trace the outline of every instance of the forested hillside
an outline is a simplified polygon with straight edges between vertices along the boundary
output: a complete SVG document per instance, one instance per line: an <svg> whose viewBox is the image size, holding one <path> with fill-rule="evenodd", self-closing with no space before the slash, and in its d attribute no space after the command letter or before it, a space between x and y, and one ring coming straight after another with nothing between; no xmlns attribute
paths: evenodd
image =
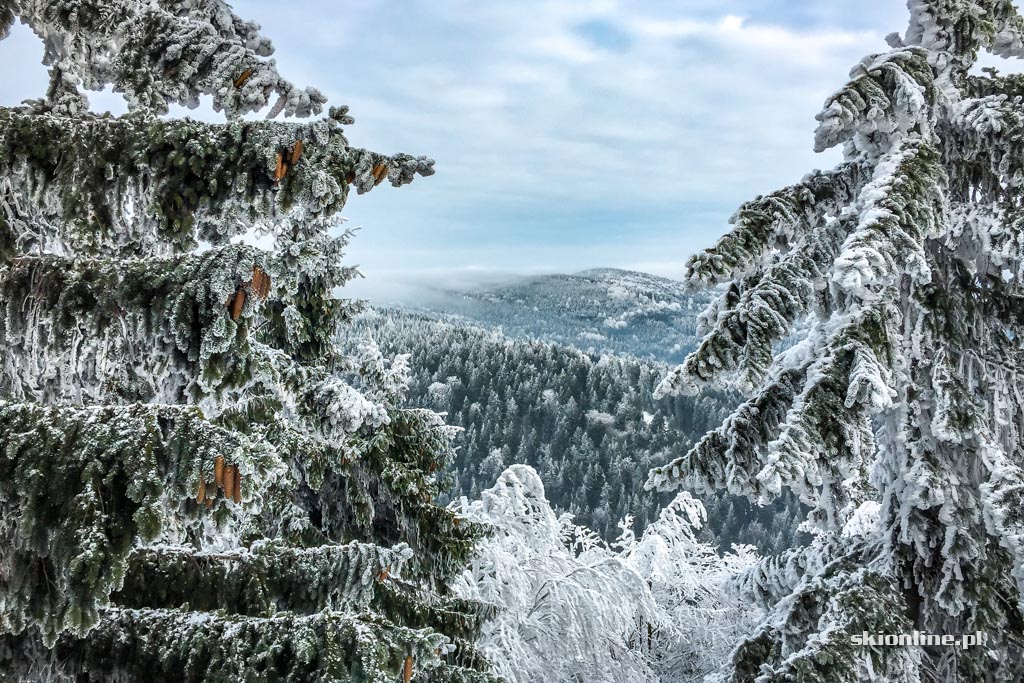
<svg viewBox="0 0 1024 683"><path fill-rule="evenodd" d="M413 378L408 394L411 404L449 413L446 421L463 429L453 470L453 491L474 498L493 485L499 474L512 463L526 463L540 471L548 497L557 508L574 513L578 523L589 525L607 539L616 537L618 520L633 514L637 532L656 518L668 498L642 488L649 469L683 455L697 439L720 422L734 404L727 395L713 391L698 397L677 397L655 400L651 395L668 368L661 363L624 356L581 351L570 347L536 340L510 339L491 329L392 309L366 311L346 333L351 344L369 335L388 354L409 352ZM792 532L800 514L790 499L759 510L742 499L721 495L704 500L709 512L708 537L728 548L731 543L751 543L764 552L777 552L792 543Z"/></svg>
<svg viewBox="0 0 1024 683"><path fill-rule="evenodd" d="M555 274L521 278L504 285L455 289L431 289L425 294L421 291L415 308L424 312L458 317L490 329L499 329L510 338L536 338L594 351L621 353L673 363L680 362L696 343L697 316L711 300L711 293L689 293L681 282L645 273L616 269L595 269L573 274Z"/></svg>

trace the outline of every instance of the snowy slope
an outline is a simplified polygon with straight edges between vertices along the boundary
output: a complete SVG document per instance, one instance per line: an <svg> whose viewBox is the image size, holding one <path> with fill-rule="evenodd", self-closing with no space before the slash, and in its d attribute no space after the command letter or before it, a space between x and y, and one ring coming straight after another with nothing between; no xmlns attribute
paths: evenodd
<svg viewBox="0 0 1024 683"><path fill-rule="evenodd" d="M598 352L624 353L669 362L679 362L695 344L695 319L710 298L708 293L688 293L681 282L644 273L615 269L596 269L573 274L562 274L527 277L502 285L437 291L430 304L405 307L436 315L462 318L489 328L498 328L509 337L536 338Z"/></svg>

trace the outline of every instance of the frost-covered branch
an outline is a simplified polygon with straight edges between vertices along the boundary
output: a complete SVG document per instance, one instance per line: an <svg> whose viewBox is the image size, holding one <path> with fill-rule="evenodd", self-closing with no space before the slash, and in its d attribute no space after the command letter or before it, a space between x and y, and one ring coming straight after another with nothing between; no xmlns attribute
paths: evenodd
<svg viewBox="0 0 1024 683"><path fill-rule="evenodd" d="M269 115L285 114L303 117L320 112L326 98L315 88L298 88L278 74L270 41L259 33L260 27L235 15L229 5L221 0L135 2L130 0L15 0L10 4L14 14L45 42L44 64L50 67L50 88L45 101L46 108L63 115L78 115L89 110L82 89L99 90L108 85L126 97L130 110L165 114L171 102L195 108L201 95L211 95L214 109L232 118L265 108L274 96L278 98Z"/></svg>
<svg viewBox="0 0 1024 683"><path fill-rule="evenodd" d="M826 102L815 141L819 150L844 142L845 164L862 164L865 179L849 201L822 206L843 228L840 242L823 251L822 239L791 242L788 225L769 225L753 240L741 224L721 244L754 244L760 257L776 237L788 247L753 273L722 267L733 279L702 319L703 345L659 387L659 392L696 391L704 383L740 380L754 394L685 456L652 471L647 486L667 490L689 483L701 491L722 487L764 503L788 486L811 507L807 528L819 534L812 546L769 561L736 580L735 587L770 611L762 627L739 647L718 680L915 680L926 674L938 680L981 678L994 666L1007 681L1021 678L1022 628L1020 529L1012 510L1018 495L1024 428L1024 307L1021 202L1024 87L1019 76L968 74L983 48L1002 56L1021 56L1024 21L1009 0L911 0L907 36L888 36L892 51L867 57L852 71L852 80ZM986 652L951 658L925 646L883 650L850 646L851 632L898 633L911 629L932 633L987 632ZM810 324L792 325L802 315Z"/></svg>
<svg viewBox="0 0 1024 683"><path fill-rule="evenodd" d="M177 609L105 609L96 627L78 645L66 638L56 643L56 650L63 655L63 668L83 670L111 681L182 679L197 667L213 676L243 680L256 669L269 678L300 680L347 680L386 681L399 680L406 666L424 676L444 664L442 656L452 648L445 637L430 629L407 629L370 613L322 612L310 615L280 614L258 617ZM32 670L24 660L1 661L6 671L36 677L41 669ZM30 652L33 644L30 636L12 644L24 652Z"/></svg>
<svg viewBox="0 0 1024 683"><path fill-rule="evenodd" d="M822 112L817 115L819 124L815 134L815 151L823 151L843 142L850 142L853 148L870 153L886 150L893 137L915 130L927 134L928 113L936 98L933 82L934 76L928 61L928 52L921 48L904 48L880 55L869 56L851 71L851 81L828 99Z"/></svg>
<svg viewBox="0 0 1024 683"><path fill-rule="evenodd" d="M826 287L832 266L844 238L852 230L852 221L846 216L811 231L798 247L781 257L762 272L751 276L739 286L726 291L705 313L702 321L708 321L700 345L659 386L655 394L657 398L674 394L694 395L705 385L736 385L748 391L760 385L774 358L774 346L790 332L794 324L809 313L818 293ZM736 374L740 375L737 382L732 381Z"/></svg>
<svg viewBox="0 0 1024 683"><path fill-rule="evenodd" d="M784 251L805 240L814 228L824 223L828 216L836 216L841 208L855 197L864 181L862 167L855 163L841 165L832 171L811 173L799 183L745 203L730 220L732 227L714 246L691 257L687 264L686 280L695 286L707 286L742 277L765 267L775 249Z"/></svg>
<svg viewBox="0 0 1024 683"><path fill-rule="evenodd" d="M48 407L0 402L0 433L4 434L4 447L0 452L0 592L4 597L0 620L1 631L18 633L30 626L38 626L48 647L65 630L81 634L93 628L111 593L121 587L129 554L138 539L153 541L170 528L180 509L193 517L204 514L204 506L183 502L195 497L218 505L208 514L223 521L233 498L240 501L233 484L230 491L216 489L214 471L217 461L244 477L237 490L251 500L258 471L269 475L270 462L244 437L208 423L196 408L152 405L115 408Z"/></svg>
<svg viewBox="0 0 1024 683"><path fill-rule="evenodd" d="M117 118L89 115L75 119L0 108L0 172L9 179L0 186L0 205L7 217L0 227L0 243L18 244L22 253L42 250L70 255L163 255L192 250L200 239L217 245L250 230L292 233L297 223L310 222L326 230L325 220L342 209L352 185L362 194L385 180L397 187L433 173L433 160L401 154L389 156L350 147L338 123L328 119L309 123L239 122L216 125L187 120L163 120L139 116Z"/></svg>

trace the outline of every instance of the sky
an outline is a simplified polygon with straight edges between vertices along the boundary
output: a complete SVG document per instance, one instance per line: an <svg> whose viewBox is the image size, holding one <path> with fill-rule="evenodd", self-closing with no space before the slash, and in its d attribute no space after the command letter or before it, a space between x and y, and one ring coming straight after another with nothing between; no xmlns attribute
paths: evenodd
<svg viewBox="0 0 1024 683"><path fill-rule="evenodd" d="M399 189L384 185L365 195L352 197L344 212L351 227L360 227L348 253L367 278L350 289L353 296L386 297L390 286L422 277L461 278L497 273L572 272L592 267L625 267L679 278L687 255L709 245L727 229L729 218L741 202L791 183L813 169L831 167L840 160L839 152L813 153L814 116L863 55L885 50L885 34L906 29L906 7L900 0L664 0L626 1L365 0L323 1L238 0L232 4L240 16L258 21L274 43L279 69L292 82L319 87L333 104L348 104L356 121L346 132L353 145L387 153L425 154L436 160L436 174ZM20 25L0 46L5 75L0 85L0 106L39 96L46 90L41 43ZM95 110L124 110L117 95L90 94ZM171 113L218 121L213 111L175 109Z"/></svg>

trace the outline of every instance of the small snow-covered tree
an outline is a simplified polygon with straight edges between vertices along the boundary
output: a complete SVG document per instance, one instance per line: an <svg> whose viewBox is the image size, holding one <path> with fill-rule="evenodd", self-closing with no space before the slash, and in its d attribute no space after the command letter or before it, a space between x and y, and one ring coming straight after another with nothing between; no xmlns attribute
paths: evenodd
<svg viewBox="0 0 1024 683"><path fill-rule="evenodd" d="M617 544L610 548L590 529L573 524L571 515L556 516L546 498L540 476L528 465L512 465L478 501L461 500L455 507L462 518L487 526L493 531L481 542L470 566L453 586L459 596L494 606L495 614L485 622L479 646L506 680L524 683L543 680L552 682L695 681L724 661L737 637L753 624L754 609L720 598L722 585L754 562L750 548L720 557L712 547L697 542L694 535L705 514L701 504L684 493L636 540L627 519Z"/></svg>
<svg viewBox="0 0 1024 683"><path fill-rule="evenodd" d="M713 545L698 541L695 534L708 519L703 503L681 490L672 502L664 507L655 521L636 539L631 531L632 520L628 518L619 523L622 533L614 546L628 566L645 580L662 621L671 625L670 629L658 633L653 627L640 634L640 643L647 637L647 656L660 681L696 681L723 665L736 642L754 625L761 612L754 604L737 599L724 588L756 563L757 557L752 546L735 546L732 552L720 553Z"/></svg>
<svg viewBox="0 0 1024 683"><path fill-rule="evenodd" d="M702 344L663 382L658 393L695 392L705 385L733 382L752 396L684 457L652 472L648 485L669 490L685 482L699 489L724 488L765 503L787 486L812 508L807 525L817 533L813 544L767 560L743 582L745 594L772 611L763 625L739 645L720 680L852 681L857 680L1020 680L1024 675L1024 393L1024 232L1021 209L1024 186L1024 77L970 71L982 49L1007 58L1024 58L1024 21L1010 0L909 0L910 28L887 39L893 50L864 58L818 116L816 150L843 144L845 163L739 207L728 235L689 262L688 278L695 287L726 283L719 299L702 315ZM854 633L898 634L915 630L937 634L986 633L986 645L963 651L941 646L865 647L850 642ZM803 341L782 351L777 342L795 332Z"/></svg>
<svg viewBox="0 0 1024 683"><path fill-rule="evenodd" d="M457 681L492 680L473 646L480 617L476 605L446 596L445 580L461 570L481 530L433 503L452 452L451 431L434 413L401 408L408 369L404 357L389 362L371 345L352 358L335 347L336 328L353 310L331 293L355 274L340 262L348 237L335 218L353 186L360 194L388 179L395 187L432 172L432 161L406 155L386 156L348 146L341 125L352 122L343 108L310 123L242 122L237 117L280 99L270 112L307 116L321 111L321 94L297 88L277 75L268 41L220 0L5 0L0 3L0 33L19 17L44 40L52 78L46 98L0 112L0 588L0 679L33 681ZM220 125L157 118L171 101L193 106L204 94L232 120ZM89 114L81 89L108 85L125 94L132 112L119 118ZM274 248L264 251L237 239L247 234L268 237Z"/></svg>

